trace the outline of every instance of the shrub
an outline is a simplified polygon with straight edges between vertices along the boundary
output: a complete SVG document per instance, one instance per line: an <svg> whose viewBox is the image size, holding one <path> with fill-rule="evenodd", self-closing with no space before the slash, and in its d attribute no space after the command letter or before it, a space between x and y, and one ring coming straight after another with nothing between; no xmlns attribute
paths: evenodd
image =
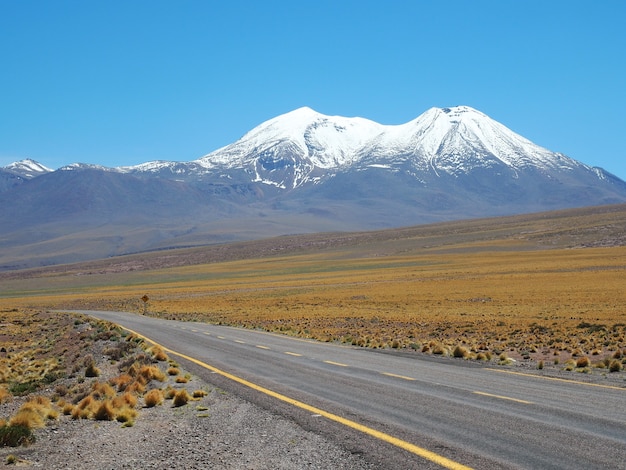
<svg viewBox="0 0 626 470"><path fill-rule="evenodd" d="M107 383L95 382L92 388L92 393L96 399L101 398L113 398L116 394L115 389L111 385Z"/></svg>
<svg viewBox="0 0 626 470"><path fill-rule="evenodd" d="M158 361L165 361L169 358L168 357L161 347L156 345L151 348L151 351L154 359Z"/></svg>
<svg viewBox="0 0 626 470"><path fill-rule="evenodd" d="M152 380L156 380L162 382L166 380L166 376L164 372L158 367L154 366L144 365L139 369L139 375L143 377L149 381Z"/></svg>
<svg viewBox="0 0 626 470"><path fill-rule="evenodd" d="M7 402L12 399L12 396L5 386L0 386L0 404Z"/></svg>
<svg viewBox="0 0 626 470"><path fill-rule="evenodd" d="M9 389L10 393L15 396L22 396L27 395L34 392L38 389L39 385L39 381L26 381L28 382L14 383L10 384Z"/></svg>
<svg viewBox="0 0 626 470"><path fill-rule="evenodd" d="M95 362L91 361L86 367L85 373L85 377L90 377L90 378L94 377L98 377L100 375L100 371L96 366Z"/></svg>
<svg viewBox="0 0 626 470"><path fill-rule="evenodd" d="M134 419L137 415L137 411L129 407L125 407L118 411L115 419L119 422L124 423L124 427L131 427L134 423Z"/></svg>
<svg viewBox="0 0 626 470"><path fill-rule="evenodd" d="M618 372L622 370L622 365L620 361L616 359L612 361L611 362L609 366L609 371L612 372Z"/></svg>
<svg viewBox="0 0 626 470"><path fill-rule="evenodd" d="M149 408L159 405L163 402L164 398L163 392L159 389L152 389L145 395L144 400L145 406Z"/></svg>
<svg viewBox="0 0 626 470"><path fill-rule="evenodd" d="M99 420L104 420L109 421L114 419L115 413L111 401L107 399L108 400L101 401L94 414L94 419Z"/></svg>
<svg viewBox="0 0 626 470"><path fill-rule="evenodd" d="M453 353L453 357L458 358L466 358L469 354L468 350L464 347L460 345L458 345L454 348Z"/></svg>
<svg viewBox="0 0 626 470"><path fill-rule="evenodd" d="M45 424L43 416L34 409L32 408L22 408L9 420L9 426L20 426L25 427L31 429L44 427Z"/></svg>
<svg viewBox="0 0 626 470"><path fill-rule="evenodd" d="M18 424L13 425L5 425L0 427L0 446L4 446L17 447L22 445L26 446L34 442L35 442L35 437L29 427Z"/></svg>
<svg viewBox="0 0 626 470"><path fill-rule="evenodd" d="M576 367L578 368L582 368L587 367L590 365L590 361L588 357L584 356L580 357L579 357L576 362Z"/></svg>
<svg viewBox="0 0 626 470"><path fill-rule="evenodd" d="M537 367L540 371L541 370L544 368L544 361L542 360L541 359L538 363Z"/></svg>
<svg viewBox="0 0 626 470"><path fill-rule="evenodd" d="M186 405L190 398L191 398L186 389L182 389L175 393L175 394L173 398L173 406L178 407Z"/></svg>
<svg viewBox="0 0 626 470"><path fill-rule="evenodd" d="M178 368L174 367L169 367L167 371L168 375L173 376L179 375L180 374L180 370Z"/></svg>
<svg viewBox="0 0 626 470"><path fill-rule="evenodd" d="M207 395L209 393L203 390L195 390L192 394L193 398L201 398Z"/></svg>
<svg viewBox="0 0 626 470"><path fill-rule="evenodd" d="M137 396L129 392L125 392L124 394L114 397L112 401L114 408L120 409L126 406L133 408L137 405L137 400L138 402Z"/></svg>
<svg viewBox="0 0 626 470"><path fill-rule="evenodd" d="M116 386L118 391L120 392L125 390L128 385L133 382L134 378L130 375L125 373L118 376L110 380L110 383L115 386Z"/></svg>

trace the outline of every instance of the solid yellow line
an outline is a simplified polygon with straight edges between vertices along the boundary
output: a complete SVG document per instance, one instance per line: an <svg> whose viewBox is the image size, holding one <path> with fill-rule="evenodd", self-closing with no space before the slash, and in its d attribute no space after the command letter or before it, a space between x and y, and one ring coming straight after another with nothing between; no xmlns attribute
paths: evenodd
<svg viewBox="0 0 626 470"><path fill-rule="evenodd" d="M303 355L296 353L287 351L283 353L289 355L294 356L300 357Z"/></svg>
<svg viewBox="0 0 626 470"><path fill-rule="evenodd" d="M256 345L257 348L268 350L270 349L269 347L261 345Z"/></svg>
<svg viewBox="0 0 626 470"><path fill-rule="evenodd" d="M346 364L336 362L332 361L322 361L327 364L339 366L344 367L348 367L348 365Z"/></svg>
<svg viewBox="0 0 626 470"><path fill-rule="evenodd" d="M505 373L541 379L557 381L581 385L596 387L626 391L626 388L608 385L592 383L578 381L574 380L558 378L539 375L525 373L512 371L489 368L486 369L494 372Z"/></svg>
<svg viewBox="0 0 626 470"><path fill-rule="evenodd" d="M492 394L484 392L476 391L472 393L476 394L495 398L512 401L524 404L532 404L532 402L514 398L510 397Z"/></svg>
<svg viewBox="0 0 626 470"><path fill-rule="evenodd" d="M284 402L339 423L388 443L396 446L450 470L472 470L471 467L466 466L433 452L400 439L331 413L291 398L255 384L244 379L214 367L190 356L175 351L161 345L143 335L124 327L123 328L132 333L155 345L161 346L164 351L178 356L231 380Z"/></svg>
<svg viewBox="0 0 626 470"><path fill-rule="evenodd" d="M383 375L398 378L410 381L414 381L417 379L410 377L404 376L391 373L383 372L380 373Z"/></svg>

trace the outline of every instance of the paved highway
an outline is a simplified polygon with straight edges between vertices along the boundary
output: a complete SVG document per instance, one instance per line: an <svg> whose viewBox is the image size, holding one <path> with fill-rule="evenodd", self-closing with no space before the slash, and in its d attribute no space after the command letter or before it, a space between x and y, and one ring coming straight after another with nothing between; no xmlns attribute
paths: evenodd
<svg viewBox="0 0 626 470"><path fill-rule="evenodd" d="M197 323L162 320L128 313L84 311L82 313L113 322L147 337L179 355L176 359L210 382L243 394L246 398L294 418L307 428L333 435L355 451L368 453L385 467L416 468L626 469L626 388L604 384L592 384L519 373L514 369L493 368L457 360L440 360L400 355L309 341L256 331Z"/></svg>

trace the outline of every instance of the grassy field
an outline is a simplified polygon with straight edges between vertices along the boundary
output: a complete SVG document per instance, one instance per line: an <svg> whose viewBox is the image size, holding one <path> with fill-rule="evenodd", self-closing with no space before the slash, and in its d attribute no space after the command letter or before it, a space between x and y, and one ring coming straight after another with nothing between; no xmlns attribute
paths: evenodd
<svg viewBox="0 0 626 470"><path fill-rule="evenodd" d="M620 371L626 352L626 246L626 206L600 208L475 221L456 222L404 229L352 234L321 234L137 255L116 259L0 275L0 309L96 308L130 311L169 318L214 322L372 348L386 348L494 361L527 360L538 367L554 365L571 370L588 371L592 368ZM140 298L145 295L150 299L145 304Z"/></svg>

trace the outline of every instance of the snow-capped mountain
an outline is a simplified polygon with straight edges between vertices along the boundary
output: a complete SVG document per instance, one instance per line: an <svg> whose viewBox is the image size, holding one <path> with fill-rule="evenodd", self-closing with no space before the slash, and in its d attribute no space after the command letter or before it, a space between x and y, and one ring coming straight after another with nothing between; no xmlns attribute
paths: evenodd
<svg viewBox="0 0 626 470"><path fill-rule="evenodd" d="M285 190L292 190L313 183L319 183L341 172L377 168L412 173L418 181L424 182L428 176L457 176L470 174L476 170L490 169L504 177L518 177L520 171L532 169L546 175L556 172L583 170L602 176L597 171L564 155L550 151L531 142L480 112L466 105L450 108L432 108L408 123L399 125L384 125L366 119L324 115L304 107L269 120L250 131L237 141L192 162L151 162L118 170L135 174L147 173L174 178L200 178L205 180L233 177L233 172L239 172L237 182L257 183Z"/></svg>
<svg viewBox="0 0 626 470"><path fill-rule="evenodd" d="M75 163L53 171L29 159L0 169L0 237L7 249L0 256L0 268L59 262L174 246L204 244L220 241L256 238L288 233L347 230L365 230L463 218L480 217L626 202L626 183L600 168L594 168L535 144L467 105L450 108L431 108L412 121L399 125L385 125L357 117L326 116L306 107L276 117L257 126L235 142L190 162L155 161L133 166L110 168Z"/></svg>

